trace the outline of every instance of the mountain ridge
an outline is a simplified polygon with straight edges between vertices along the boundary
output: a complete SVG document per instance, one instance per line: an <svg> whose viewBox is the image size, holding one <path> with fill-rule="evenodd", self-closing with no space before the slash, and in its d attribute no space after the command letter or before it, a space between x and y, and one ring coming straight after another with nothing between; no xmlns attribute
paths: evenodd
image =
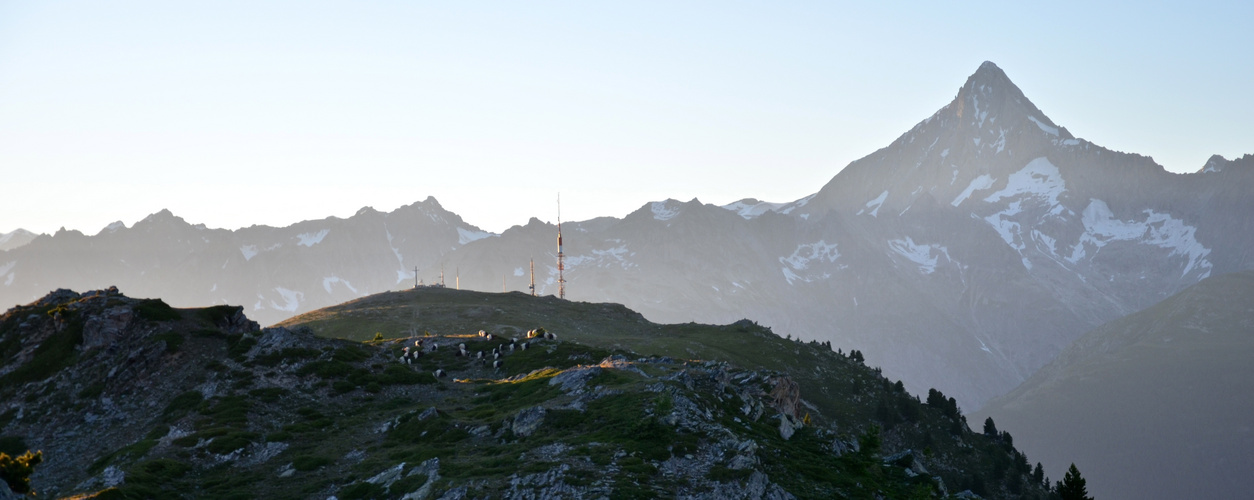
<svg viewBox="0 0 1254 500"><path fill-rule="evenodd" d="M1151 307L1100 326L1082 336L1021 385L973 414L972 419L994 418L999 428L1015 433L1017 445L1042 458L1050 474L1059 474L1070 460L1091 476L1089 488L1097 498L1238 498L1252 486L1249 477L1238 472L1254 465L1248 449L1254 445L1246 418L1254 406L1247 360L1254 354L1254 311L1248 300L1254 293L1254 270L1210 277Z"/></svg>
<svg viewBox="0 0 1254 500"><path fill-rule="evenodd" d="M647 202L626 216L564 222L567 292L571 299L625 303L655 321L725 323L746 317L799 337L854 345L915 393L943 384L969 409L1010 390L1083 333L1107 321L1147 307L1208 276L1254 267L1254 221L1231 214L1254 213L1254 168L1229 168L1202 174L1170 174L1148 157L1111 151L1071 135L1028 100L1003 71L990 62L965 81L953 100L886 146L842 169L813 195L780 204L760 202L718 206L672 200ZM354 218L302 223L281 230L283 240L243 241L208 248L200 260L187 257L191 233L168 246L183 248L172 255L136 251L158 243L99 244L110 237L64 240L73 252L57 250L59 243L1 253L0 299L21 303L55 286L97 287L116 283L181 304L241 302L267 325L324 305L411 284L416 264L425 283L436 282L443 268L446 285L481 290L526 289L534 259L539 294L556 294L556 227L534 219L493 236L432 207L432 218L398 209L393 217L429 226L406 235L406 245L393 245L389 237L399 228L362 211ZM158 290L135 274L171 276L170 267L186 268L180 290Z"/></svg>

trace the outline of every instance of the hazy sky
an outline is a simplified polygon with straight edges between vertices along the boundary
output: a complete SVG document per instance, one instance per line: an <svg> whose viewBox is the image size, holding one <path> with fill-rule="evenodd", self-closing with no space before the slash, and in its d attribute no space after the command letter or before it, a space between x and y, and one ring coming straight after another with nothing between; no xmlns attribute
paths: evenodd
<svg viewBox="0 0 1254 500"><path fill-rule="evenodd" d="M0 2L0 233L22 228L47 233L63 226L93 234L113 220L132 223L165 207L193 223L225 228L351 215L364 205L385 211L432 196L474 225L497 232L533 217L553 221L558 191L565 220L624 215L651 200L673 198L723 204L745 197L788 202L815 192L848 163L881 148L949 101L984 59L996 62L1039 108L1074 134L1112 149L1149 155L1173 172L1192 172L1216 152L1230 158L1254 152L1254 7L1244 2L1160 6L1147 3L1033 2L944 3L938 2L495 2Z"/></svg>

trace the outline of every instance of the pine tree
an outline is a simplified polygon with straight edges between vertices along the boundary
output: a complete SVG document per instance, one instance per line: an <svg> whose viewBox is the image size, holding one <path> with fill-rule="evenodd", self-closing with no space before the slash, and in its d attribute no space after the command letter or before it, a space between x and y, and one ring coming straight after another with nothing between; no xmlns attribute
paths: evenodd
<svg viewBox="0 0 1254 500"><path fill-rule="evenodd" d="M995 424L992 418L988 417L984 423L983 432L986 436L994 437L998 436L998 432L996 428Z"/></svg>
<svg viewBox="0 0 1254 500"><path fill-rule="evenodd" d="M1062 500L1094 500L1092 497L1088 496L1086 488L1086 481L1081 475L1074 463L1072 463L1068 471L1066 472L1062 481L1056 484L1056 491Z"/></svg>
<svg viewBox="0 0 1254 500"><path fill-rule="evenodd" d="M1043 484L1047 486L1047 483L1045 483L1045 478L1042 464L1038 461L1032 475L1035 482L1039 484Z"/></svg>

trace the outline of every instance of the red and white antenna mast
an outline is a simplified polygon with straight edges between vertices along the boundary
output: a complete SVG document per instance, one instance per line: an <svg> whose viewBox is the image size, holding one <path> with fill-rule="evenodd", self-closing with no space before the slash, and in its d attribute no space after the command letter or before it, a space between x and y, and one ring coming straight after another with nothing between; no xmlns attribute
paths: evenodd
<svg viewBox="0 0 1254 500"><path fill-rule="evenodd" d="M534 262L534 258L530 262L530 282L529 289L532 296L535 297L536 295L535 285Z"/></svg>
<svg viewBox="0 0 1254 500"><path fill-rule="evenodd" d="M564 299L565 291L564 268L564 257L561 230L560 207L560 194L559 192L557 201L558 205L557 225L558 233L557 239L558 247L558 252L557 256L559 276L558 280L559 288L559 299Z"/></svg>

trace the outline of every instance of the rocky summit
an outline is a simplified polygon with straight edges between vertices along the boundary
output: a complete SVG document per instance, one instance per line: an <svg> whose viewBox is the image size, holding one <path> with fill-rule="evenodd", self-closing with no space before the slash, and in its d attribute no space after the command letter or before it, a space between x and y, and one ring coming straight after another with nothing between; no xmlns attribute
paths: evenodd
<svg viewBox="0 0 1254 500"><path fill-rule="evenodd" d="M111 289L82 293L60 290L0 315L0 451L12 454L40 449L44 458L29 479L40 496L88 498L889 498L1048 498L1048 492L1008 433L972 433L953 400L934 390L923 403L864 363L860 352L780 337L749 320L723 326L654 324L620 305L569 302L523 295L425 289L371 296L292 320L286 326L261 329L233 306L175 310L159 299L135 299ZM323 337L334 331L366 340Z"/></svg>

